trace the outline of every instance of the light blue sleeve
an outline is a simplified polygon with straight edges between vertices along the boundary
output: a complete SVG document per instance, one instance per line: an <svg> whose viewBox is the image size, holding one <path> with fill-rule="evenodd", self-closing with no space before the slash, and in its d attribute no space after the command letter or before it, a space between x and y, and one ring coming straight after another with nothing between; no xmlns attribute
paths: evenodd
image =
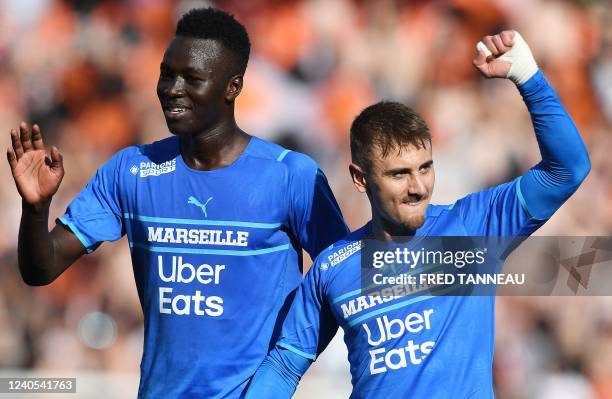
<svg viewBox="0 0 612 399"><path fill-rule="evenodd" d="M456 203L468 234L476 236L528 236L536 230L573 194L589 172L590 166L588 154L577 129L554 91L547 82L540 70L531 79L518 88L521 93L531 115L541 155L542 161L514 181L471 194Z"/></svg>
<svg viewBox="0 0 612 399"><path fill-rule="evenodd" d="M58 218L58 222L66 226L72 231L85 247L88 253L93 252L103 241L114 241L120 239L125 234L119 197L120 189L119 177L121 161L126 151L125 149L117 154L97 171L95 175L69 205L64 215Z"/></svg>
<svg viewBox="0 0 612 399"><path fill-rule="evenodd" d="M326 288L325 281L320 264L320 258L316 258L311 268L297 291L283 325L279 339L276 345L258 369L251 382L246 399L259 398L284 399L292 396L301 377L316 358L327 346L337 331L338 324L330 309L325 292Z"/></svg>
<svg viewBox="0 0 612 399"><path fill-rule="evenodd" d="M315 161L303 154L289 150L281 161L285 163L289 170L289 190L288 194L289 206L289 228L300 244L309 254L313 259L324 249L349 233L348 229L343 219L340 209L324 174L318 167Z"/></svg>
<svg viewBox="0 0 612 399"><path fill-rule="evenodd" d="M325 349L338 330L338 324L331 310L330 304L327 300L325 279L329 270L323 271L320 266L320 256L315 261L297 291L289 311L285 319L277 346L286 349L307 359L314 361L319 354Z"/></svg>
<svg viewBox="0 0 612 399"><path fill-rule="evenodd" d="M531 218L521 203L518 192L519 177L513 181L471 194L457 201L455 205L458 209L462 221L468 235L473 236L528 236L540 227L545 222Z"/></svg>
<svg viewBox="0 0 612 399"><path fill-rule="evenodd" d="M550 218L555 211L574 193L590 171L590 161L586 147L580 136L579 132L568 113L563 106L558 96L546 80L542 73L538 72L535 76L518 88L530 113L536 136L542 157L542 161L528 171L521 179L518 189L519 196L531 217L542 220Z"/></svg>
<svg viewBox="0 0 612 399"><path fill-rule="evenodd" d="M272 399L284 399L291 398L295 391L300 379L307 370L311 363L311 360L283 348L275 347L269 354L257 370L250 383L245 399L257 399L261 398Z"/></svg>

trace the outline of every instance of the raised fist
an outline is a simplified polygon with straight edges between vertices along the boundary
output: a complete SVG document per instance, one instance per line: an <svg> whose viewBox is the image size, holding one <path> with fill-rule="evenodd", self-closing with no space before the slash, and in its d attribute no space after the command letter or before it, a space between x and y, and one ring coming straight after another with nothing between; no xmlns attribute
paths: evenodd
<svg viewBox="0 0 612 399"><path fill-rule="evenodd" d="M519 33L515 31L504 31L493 36L486 36L476 45L477 55L473 61L474 66L487 78L508 78L518 85L525 83L537 72L538 68L529 47Z"/></svg>

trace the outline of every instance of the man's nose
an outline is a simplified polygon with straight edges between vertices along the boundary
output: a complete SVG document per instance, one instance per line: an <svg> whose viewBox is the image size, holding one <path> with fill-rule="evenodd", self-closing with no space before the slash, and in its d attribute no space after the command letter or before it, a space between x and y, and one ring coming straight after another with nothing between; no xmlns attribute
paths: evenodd
<svg viewBox="0 0 612 399"><path fill-rule="evenodd" d="M415 175L410 175L408 180L407 187L408 194L412 196L424 196L426 193L426 188L423 179L417 174Z"/></svg>
<svg viewBox="0 0 612 399"><path fill-rule="evenodd" d="M173 79L170 83L168 87L168 91L167 91L169 95L174 97L184 95L185 91L184 86L185 88L185 82L183 78L179 76Z"/></svg>

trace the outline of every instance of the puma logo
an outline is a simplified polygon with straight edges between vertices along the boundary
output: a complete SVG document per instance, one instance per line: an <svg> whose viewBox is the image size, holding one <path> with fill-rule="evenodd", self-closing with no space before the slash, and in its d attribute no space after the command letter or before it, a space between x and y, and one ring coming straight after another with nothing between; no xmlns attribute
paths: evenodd
<svg viewBox="0 0 612 399"><path fill-rule="evenodd" d="M209 197L203 205L196 197L190 196L187 203L190 204L194 205L202 209L203 212L205 217L207 217L207 212L206 207L209 202L213 199L213 197Z"/></svg>

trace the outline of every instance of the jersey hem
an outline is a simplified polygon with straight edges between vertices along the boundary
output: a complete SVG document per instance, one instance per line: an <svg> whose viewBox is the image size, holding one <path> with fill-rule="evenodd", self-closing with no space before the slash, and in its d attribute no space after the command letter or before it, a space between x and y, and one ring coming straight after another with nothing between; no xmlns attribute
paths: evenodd
<svg viewBox="0 0 612 399"><path fill-rule="evenodd" d="M68 227L77 238L81 242L85 248L88 254L92 253L95 249L93 244L89 243L89 242L81 232L77 229L75 225L64 216L62 216L56 219L60 222L65 226Z"/></svg>

